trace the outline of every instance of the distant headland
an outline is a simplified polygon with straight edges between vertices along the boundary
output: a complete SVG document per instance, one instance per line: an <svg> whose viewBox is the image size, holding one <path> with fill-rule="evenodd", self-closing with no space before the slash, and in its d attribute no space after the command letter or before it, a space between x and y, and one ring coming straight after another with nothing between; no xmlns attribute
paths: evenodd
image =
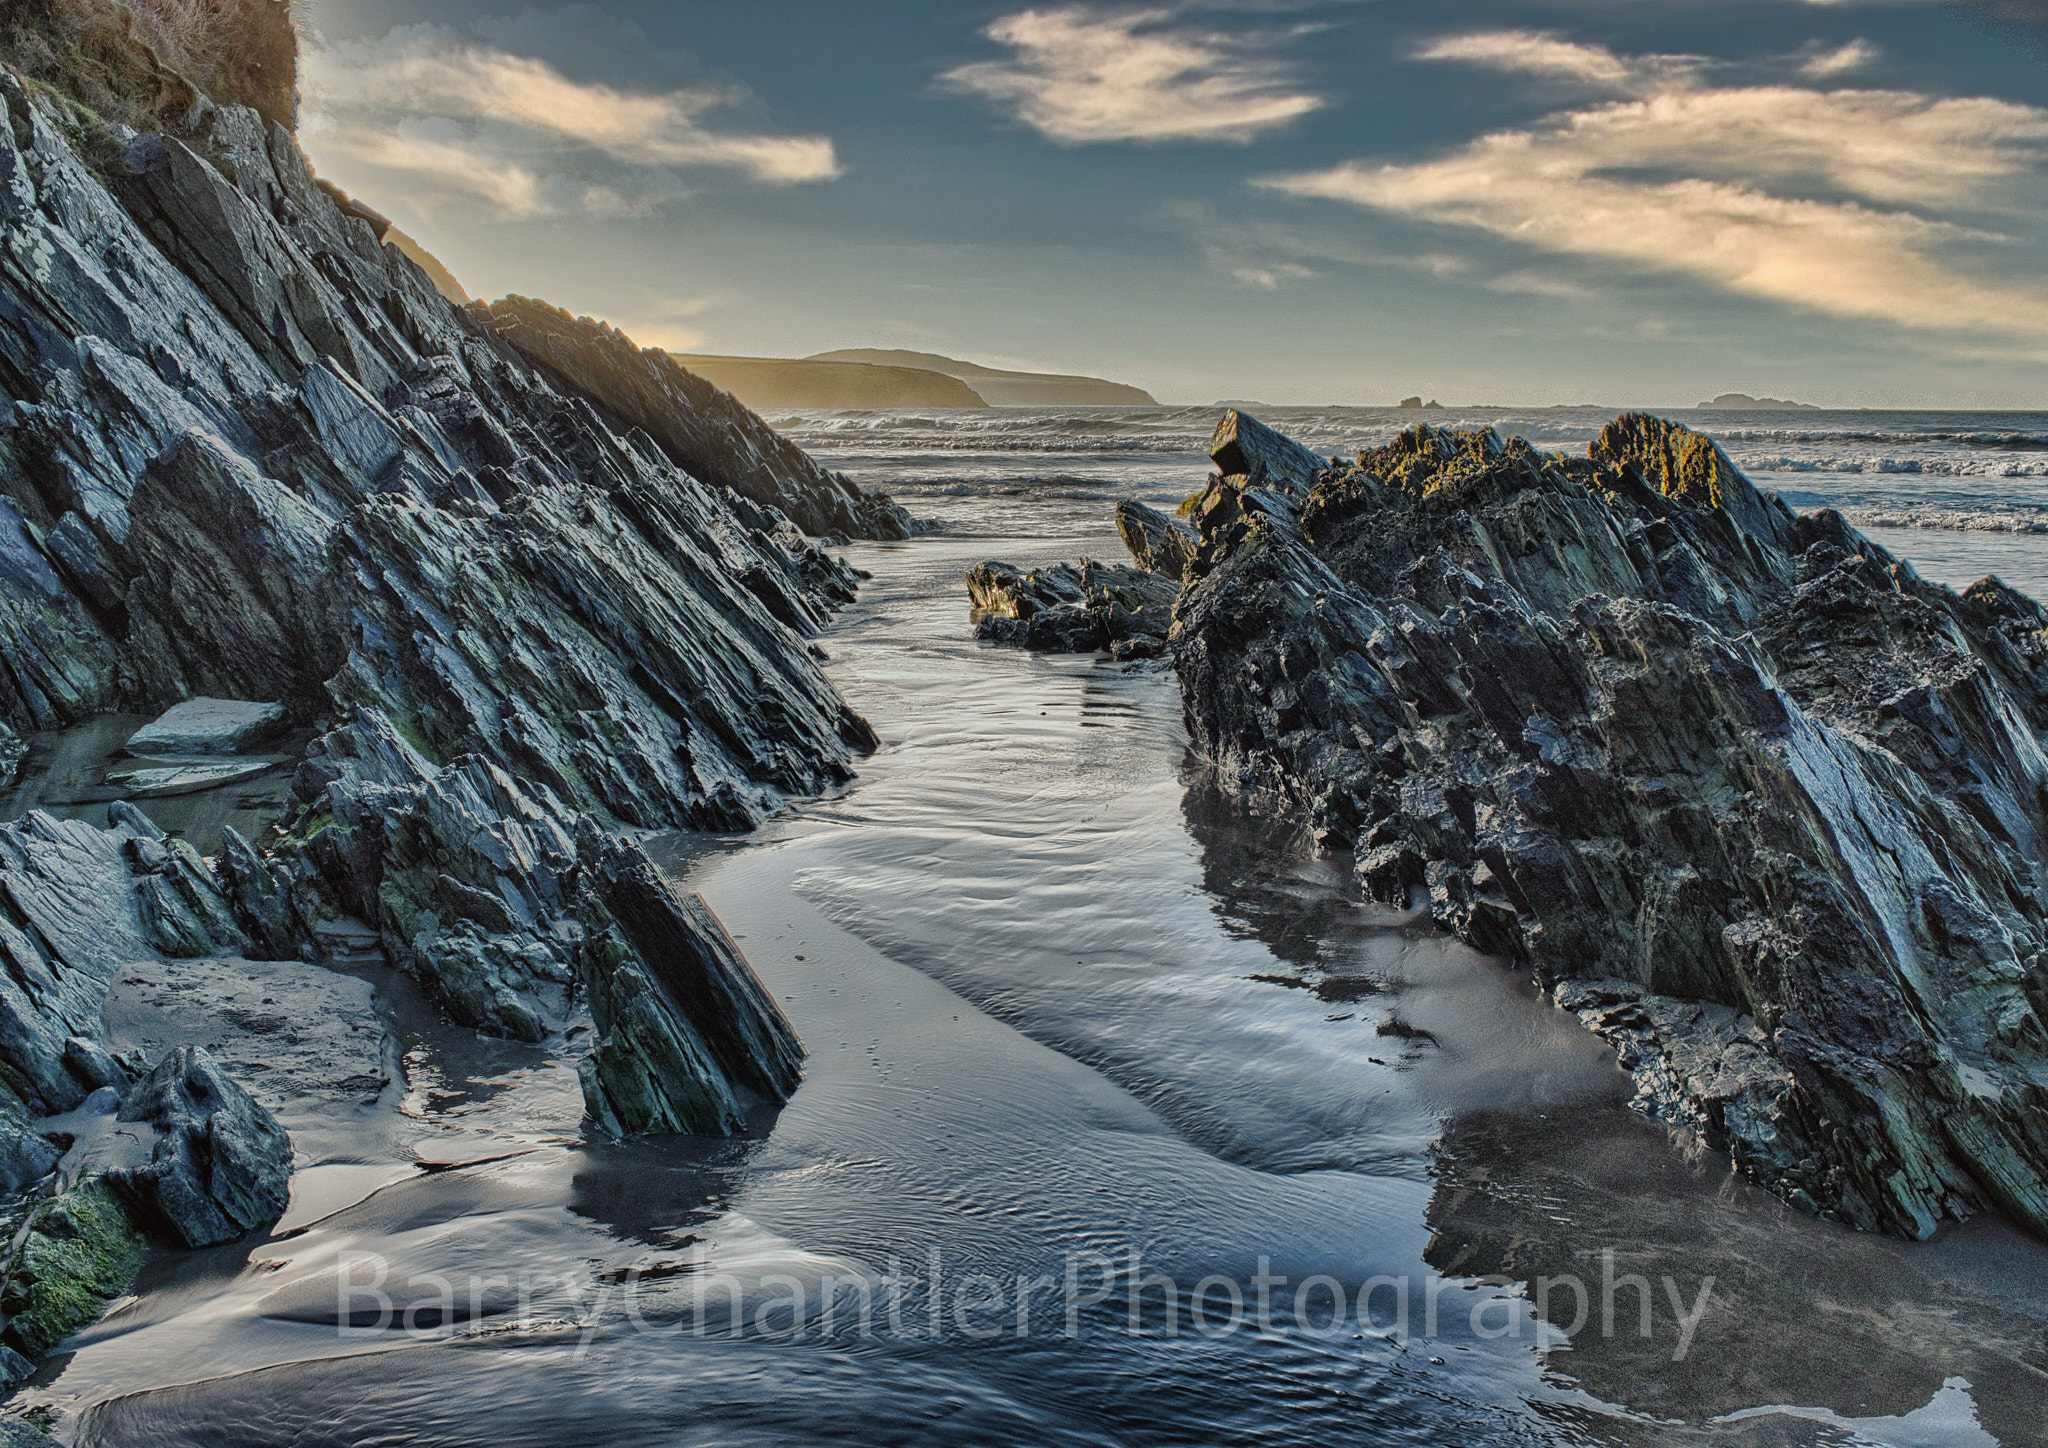
<svg viewBox="0 0 2048 1448"><path fill-rule="evenodd" d="M949 408L1020 405L1154 405L1154 398L1141 389L1093 377L1002 370L935 354L899 350L847 349L796 359L674 353L673 360L754 408Z"/></svg>

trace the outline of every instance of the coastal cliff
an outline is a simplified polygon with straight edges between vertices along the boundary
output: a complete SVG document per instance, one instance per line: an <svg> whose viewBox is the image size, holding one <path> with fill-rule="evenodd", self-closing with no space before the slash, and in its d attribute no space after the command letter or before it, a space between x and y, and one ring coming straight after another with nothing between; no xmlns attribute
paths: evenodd
<svg viewBox="0 0 2048 1448"><path fill-rule="evenodd" d="M104 1048L101 1006L122 969L231 981L266 962L385 959L412 972L456 1021L569 1051L569 1020L588 1012L579 1071L594 1132L728 1132L796 1087L803 1047L709 910L661 876L620 827L748 829L793 797L836 787L875 738L820 674L808 642L860 578L804 533L905 537L917 526L892 502L825 471L725 394L605 326L517 297L489 309L445 296L367 207L316 181L291 132L290 81L256 63L289 15L273 1L175 9L185 23L224 26L212 73L249 105L215 103L125 9L67 0L12 21L0 87L0 722L0 761L13 768L25 733L188 702L187 714L319 734L299 764L278 830L205 859L123 803L106 830L33 812L0 835L0 1210L13 1234L0 1268L0 1380L13 1380L126 1284L148 1239L198 1246L261 1229L283 1209L293 1150L285 1129L221 1065L183 1045L160 1063ZM156 1158L129 1161L105 1143L143 1134ZM178 759L163 767L235 776L236 762Z"/></svg>

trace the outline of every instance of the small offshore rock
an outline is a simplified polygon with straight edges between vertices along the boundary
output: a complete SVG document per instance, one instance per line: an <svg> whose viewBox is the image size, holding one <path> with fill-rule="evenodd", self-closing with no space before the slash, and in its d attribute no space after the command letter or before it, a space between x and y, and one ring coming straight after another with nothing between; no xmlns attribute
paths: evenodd
<svg viewBox="0 0 2048 1448"><path fill-rule="evenodd" d="M1160 641L1170 628L1177 584L1157 572L1120 565L1102 565L1086 559L1025 572L993 560L975 566L965 575L978 638L1049 652L1091 652L1107 649L1119 641L1142 637Z"/></svg>

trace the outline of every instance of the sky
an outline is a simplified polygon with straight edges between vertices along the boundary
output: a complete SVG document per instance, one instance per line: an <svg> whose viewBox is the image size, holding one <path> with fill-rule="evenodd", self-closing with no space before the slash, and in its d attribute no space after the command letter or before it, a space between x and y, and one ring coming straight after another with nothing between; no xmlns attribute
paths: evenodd
<svg viewBox="0 0 2048 1448"><path fill-rule="evenodd" d="M397 220L479 296L536 295L671 350L788 357L847 347L916 348L1003 366L1109 376L1174 402L1385 404L1416 394L1453 404L1686 406L1730 390L1838 406L2048 407L2048 0L1163 0L1135 5L911 0L626 0L530 8L486 0L309 0L300 135L320 174Z"/></svg>

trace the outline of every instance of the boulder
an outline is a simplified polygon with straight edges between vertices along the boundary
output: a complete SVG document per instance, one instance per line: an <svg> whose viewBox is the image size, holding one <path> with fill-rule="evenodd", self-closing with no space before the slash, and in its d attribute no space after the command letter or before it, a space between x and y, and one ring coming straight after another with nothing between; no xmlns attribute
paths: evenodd
<svg viewBox="0 0 2048 1448"><path fill-rule="evenodd" d="M205 1048L186 1046L173 1050L121 1103L118 1120L132 1128L146 1128L154 1139L134 1138L149 1153L147 1161L106 1171L103 1175L142 1221L158 1227L188 1248L226 1243L277 1220L288 1204L292 1159L290 1138L274 1116L226 1073Z"/></svg>
<svg viewBox="0 0 2048 1448"><path fill-rule="evenodd" d="M1117 650L1122 657L1147 657L1161 653L1170 624L1177 584L1157 572L1120 565L1103 565L1085 559L1025 573L995 560L976 565L966 575L977 636L989 641L1054 652Z"/></svg>
<svg viewBox="0 0 2048 1448"><path fill-rule="evenodd" d="M1581 458L1425 425L1318 476L1302 496L1268 486L1275 448L1239 418L1195 516L1202 539L1179 601L1171 646L1192 738L1234 793L1302 818L1326 846L1354 849L1362 888L1394 903L1425 897L1435 919L1479 948L1520 961L1618 1050L1647 1112L1696 1134L1786 1200L1857 1226L1921 1238L1942 1218L1995 1210L2048 1234L2048 920L2038 904L2048 883L2048 765L2034 731L2048 722L2047 612L1991 579L1961 595L1929 583L1829 512L1800 517L1754 487L1710 440L1655 417L1619 417Z"/></svg>

